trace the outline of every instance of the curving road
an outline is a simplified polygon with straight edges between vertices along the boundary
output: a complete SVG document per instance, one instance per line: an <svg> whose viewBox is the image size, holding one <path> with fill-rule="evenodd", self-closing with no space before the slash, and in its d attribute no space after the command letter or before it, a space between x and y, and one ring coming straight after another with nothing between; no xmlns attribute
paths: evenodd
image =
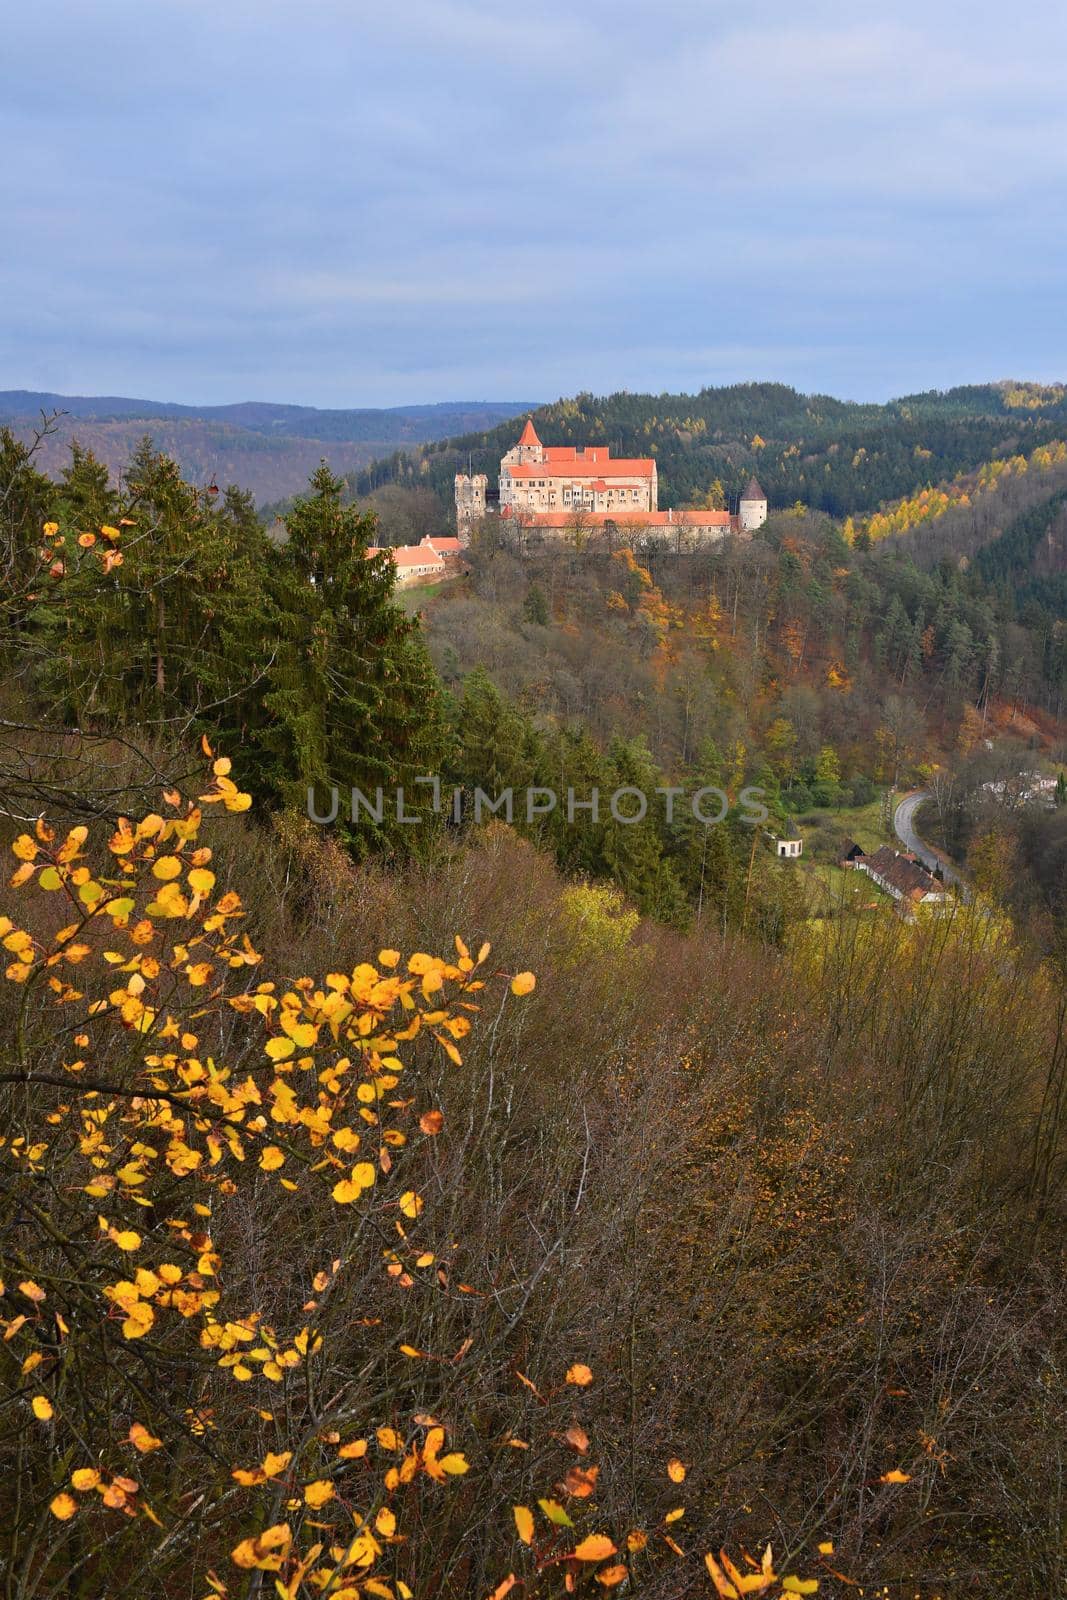
<svg viewBox="0 0 1067 1600"><path fill-rule="evenodd" d="M894 830L906 849L911 852L931 871L940 867L945 883L958 885L966 891L966 882L959 872L954 868L947 857L936 851L919 836L915 828L915 815L923 803L931 798L929 791L922 789L909 792L903 797L896 808L893 819Z"/></svg>

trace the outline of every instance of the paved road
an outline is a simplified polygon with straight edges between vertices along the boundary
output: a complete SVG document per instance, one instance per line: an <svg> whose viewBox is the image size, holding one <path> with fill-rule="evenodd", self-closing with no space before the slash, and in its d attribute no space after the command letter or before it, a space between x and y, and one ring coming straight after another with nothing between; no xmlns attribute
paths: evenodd
<svg viewBox="0 0 1067 1600"><path fill-rule="evenodd" d="M897 805L894 817L894 829L901 842L931 871L940 866L946 884L959 884L966 889L965 880L944 855L936 851L919 836L915 829L915 815L921 805L931 797L929 791L921 789L906 794Z"/></svg>

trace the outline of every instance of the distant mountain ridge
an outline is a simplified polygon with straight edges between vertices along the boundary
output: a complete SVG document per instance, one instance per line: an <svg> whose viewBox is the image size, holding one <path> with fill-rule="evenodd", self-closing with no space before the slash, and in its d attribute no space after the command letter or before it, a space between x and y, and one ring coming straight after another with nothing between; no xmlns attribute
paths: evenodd
<svg viewBox="0 0 1067 1600"><path fill-rule="evenodd" d="M180 462L183 472L194 481L212 479L249 489L260 504L299 493L322 455L341 473L356 471L374 458L460 434L484 431L533 408L536 403L477 401L446 402L383 408L330 409L252 401L207 407L115 396L70 396L46 391L0 390L0 422L25 440L40 426L41 415L62 414L38 452L38 466L53 475L66 464L72 438L91 449L117 476L145 433Z"/></svg>
<svg viewBox="0 0 1067 1600"><path fill-rule="evenodd" d="M315 407L253 401L201 406L112 396L76 396L25 390L0 391L0 420L27 419L55 411L97 422L166 419L220 422L274 436L376 442L437 439L458 431L475 430L513 417L540 403L472 401L444 402L380 408L323 409Z"/></svg>

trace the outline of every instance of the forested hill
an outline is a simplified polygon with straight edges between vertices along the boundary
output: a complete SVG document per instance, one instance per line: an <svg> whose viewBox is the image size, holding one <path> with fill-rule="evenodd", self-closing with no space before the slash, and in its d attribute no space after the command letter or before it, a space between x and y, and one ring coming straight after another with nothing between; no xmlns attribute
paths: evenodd
<svg viewBox="0 0 1067 1600"><path fill-rule="evenodd" d="M658 461L661 506L697 503L719 483L728 499L737 496L751 472L756 472L774 507L800 502L838 517L867 514L883 504L993 461L1029 451L1067 434L1067 391L1062 387L1006 382L909 395L883 405L848 402L771 382L704 389L694 395L620 393L603 398L584 393L537 409L531 414L545 444L605 443L620 454L653 454ZM471 464L495 480L501 455L516 439L512 421L396 453L349 476L354 493L363 497L388 484L429 485L443 502L451 503L454 473Z"/></svg>
<svg viewBox="0 0 1067 1600"><path fill-rule="evenodd" d="M67 465L70 443L76 439L107 465L113 477L125 469L145 434L177 461L188 478L197 482L235 483L261 503L298 494L321 458L327 455L338 470L352 471L395 447L417 448L423 441L440 439L472 429L487 428L524 410L523 402L459 402L378 409L368 408L327 410L304 406L250 402L212 406L197 406L116 396L70 396L49 392L0 390L0 421L27 443L40 428L42 415L58 417L37 455L38 465L55 477Z"/></svg>

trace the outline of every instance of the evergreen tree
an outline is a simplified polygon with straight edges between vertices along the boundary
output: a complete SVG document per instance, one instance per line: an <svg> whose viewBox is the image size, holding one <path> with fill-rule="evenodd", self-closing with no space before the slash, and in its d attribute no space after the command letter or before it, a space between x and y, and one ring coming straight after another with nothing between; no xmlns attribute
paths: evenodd
<svg viewBox="0 0 1067 1600"><path fill-rule="evenodd" d="M523 605L523 614L526 621L538 626L547 626L550 619L547 602L543 589L535 582L530 588Z"/></svg>
<svg viewBox="0 0 1067 1600"><path fill-rule="evenodd" d="M363 814L349 841L361 854L375 843L418 845L426 831L396 823L395 790L404 787L409 811L419 808L415 777L437 775L443 748L441 693L416 619L408 618L393 596L395 570L388 554L367 555L375 533L374 518L342 503L344 485L323 462L310 479L310 493L298 500L284 522L288 540L276 560L272 589L281 627L264 706L272 719L260 739L270 756L270 778L282 801L304 809L309 788L318 788L320 809L334 784L342 795L341 816L348 815L350 790L357 788L373 803L382 790L382 820L375 825Z"/></svg>

